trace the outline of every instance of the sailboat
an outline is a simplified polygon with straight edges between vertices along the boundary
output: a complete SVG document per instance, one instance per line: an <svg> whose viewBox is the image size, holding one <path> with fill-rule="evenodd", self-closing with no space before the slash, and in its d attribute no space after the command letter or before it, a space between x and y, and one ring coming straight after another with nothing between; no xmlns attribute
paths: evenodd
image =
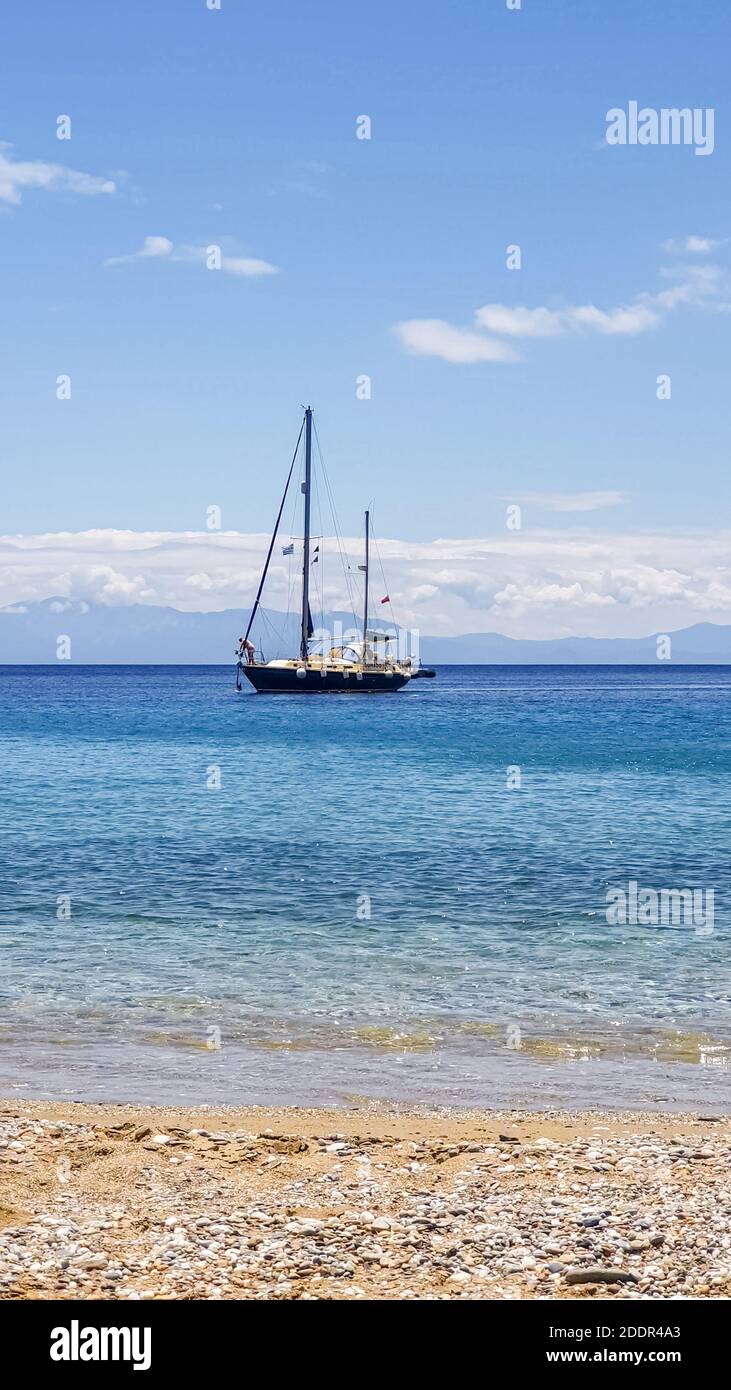
<svg viewBox="0 0 731 1390"><path fill-rule="evenodd" d="M242 673L258 693L374 693L400 690L416 678L436 674L412 663L411 658L399 659L390 651L397 635L369 629L370 513L365 512L365 564L359 567L365 575L362 633L358 640L318 651L314 650L313 627L310 604L312 468L312 407L304 408L304 416L257 592L245 634L240 640L237 656L236 683L240 691ZM294 657L264 661L249 638L265 584L303 433L305 442L305 461L302 491L304 498L304 524L299 653Z"/></svg>

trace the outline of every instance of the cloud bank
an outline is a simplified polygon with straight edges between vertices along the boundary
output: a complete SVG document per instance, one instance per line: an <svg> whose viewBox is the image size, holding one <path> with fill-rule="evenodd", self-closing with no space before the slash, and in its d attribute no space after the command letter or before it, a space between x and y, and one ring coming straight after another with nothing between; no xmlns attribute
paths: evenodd
<svg viewBox="0 0 731 1390"><path fill-rule="evenodd" d="M704 621L731 623L731 532L724 530L681 533L529 529L480 538L416 542L391 539L378 542L396 621L437 636L491 630L518 637L555 637L568 635L635 636ZM269 537L235 532L143 532L96 530L82 532L0 537L0 606L55 596L111 605L138 603L170 606L191 611L247 609L252 601ZM348 593L334 540L321 540L321 562L313 579L316 607L349 611ZM266 606L284 611L300 563L298 555L286 560L277 547L265 593ZM353 570L350 577L357 600L362 541L353 537L345 542Z"/></svg>

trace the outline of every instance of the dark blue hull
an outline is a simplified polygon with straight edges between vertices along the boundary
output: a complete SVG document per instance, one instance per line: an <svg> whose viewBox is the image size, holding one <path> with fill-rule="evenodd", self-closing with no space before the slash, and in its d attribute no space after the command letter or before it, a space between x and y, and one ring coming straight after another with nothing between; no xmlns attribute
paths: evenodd
<svg viewBox="0 0 731 1390"><path fill-rule="evenodd" d="M242 670L256 691L260 693L338 693L349 694L372 693L385 693L398 690L408 683L409 677L396 672L366 671L359 675L342 671L273 667L261 665L243 665Z"/></svg>

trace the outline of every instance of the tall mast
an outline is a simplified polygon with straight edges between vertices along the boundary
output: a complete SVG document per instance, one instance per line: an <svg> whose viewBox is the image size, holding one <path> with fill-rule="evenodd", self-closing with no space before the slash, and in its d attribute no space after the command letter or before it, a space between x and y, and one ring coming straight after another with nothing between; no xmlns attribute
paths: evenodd
<svg viewBox="0 0 731 1390"><path fill-rule="evenodd" d="M365 582L364 605L363 632L363 658L364 664L366 659L367 628L368 618L369 578L369 511L366 509L365 516Z"/></svg>
<svg viewBox="0 0 731 1390"><path fill-rule="evenodd" d="M300 656L302 660L306 660L308 655L309 621L309 570L311 491L311 447L312 425L312 409L308 406L305 411L305 479L303 487L305 497L304 518L304 547L303 568L301 633Z"/></svg>

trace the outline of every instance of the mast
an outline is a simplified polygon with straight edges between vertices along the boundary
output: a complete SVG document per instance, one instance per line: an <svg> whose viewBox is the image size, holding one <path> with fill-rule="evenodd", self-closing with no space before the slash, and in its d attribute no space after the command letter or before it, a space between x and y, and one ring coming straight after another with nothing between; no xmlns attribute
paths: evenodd
<svg viewBox="0 0 731 1390"><path fill-rule="evenodd" d="M369 511L365 511L365 581L364 604L363 633L363 661L365 664L366 656L367 632L368 614L369 582Z"/></svg>
<svg viewBox="0 0 731 1390"><path fill-rule="evenodd" d="M312 425L312 409L308 406L305 411L305 479L302 489L305 496L304 519L304 544L300 657L305 662L308 655L308 642L310 625L309 618L309 570L311 491L311 447Z"/></svg>

